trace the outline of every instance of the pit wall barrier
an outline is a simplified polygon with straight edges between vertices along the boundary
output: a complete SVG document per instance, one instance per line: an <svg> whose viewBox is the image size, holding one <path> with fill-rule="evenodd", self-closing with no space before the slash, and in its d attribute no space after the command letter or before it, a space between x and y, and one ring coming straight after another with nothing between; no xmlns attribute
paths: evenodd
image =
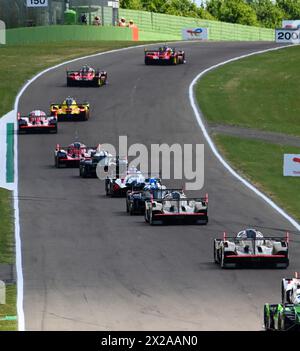
<svg viewBox="0 0 300 351"><path fill-rule="evenodd" d="M94 26L72 25L54 25L52 26L31 27L8 29L6 32L6 42L8 45L13 44L25 44L53 42L59 42L76 40L81 41L103 40L112 41L135 41L139 40L139 35L138 31L128 28L124 28L109 26L100 26L102 27Z"/></svg>

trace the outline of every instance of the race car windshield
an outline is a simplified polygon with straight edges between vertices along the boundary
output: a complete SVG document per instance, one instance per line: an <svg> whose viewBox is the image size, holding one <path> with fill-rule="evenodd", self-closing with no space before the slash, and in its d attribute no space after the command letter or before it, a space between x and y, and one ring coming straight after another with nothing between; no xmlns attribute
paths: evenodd
<svg viewBox="0 0 300 351"><path fill-rule="evenodd" d="M255 231L250 229L251 230L246 230L246 235L247 239L255 239L256 237L256 233Z"/></svg>
<svg viewBox="0 0 300 351"><path fill-rule="evenodd" d="M66 100L66 104L67 106L71 106L73 103L74 99L72 98L67 98Z"/></svg>
<svg viewBox="0 0 300 351"><path fill-rule="evenodd" d="M81 72L83 73L87 73L92 70L91 69L89 66L84 66L83 68L82 66Z"/></svg>

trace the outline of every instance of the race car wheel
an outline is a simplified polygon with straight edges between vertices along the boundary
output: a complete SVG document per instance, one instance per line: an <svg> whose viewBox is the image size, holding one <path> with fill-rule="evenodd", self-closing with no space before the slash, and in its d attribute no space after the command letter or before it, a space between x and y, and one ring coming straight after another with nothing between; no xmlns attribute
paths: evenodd
<svg viewBox="0 0 300 351"><path fill-rule="evenodd" d="M71 79L67 78L67 85L68 87L73 86L73 81Z"/></svg>
<svg viewBox="0 0 300 351"><path fill-rule="evenodd" d="M82 178L86 178L87 177L87 173L85 168L84 167L80 167L80 175Z"/></svg>
<svg viewBox="0 0 300 351"><path fill-rule="evenodd" d="M146 223L149 223L148 215L148 211L146 209L145 212L144 218Z"/></svg>
<svg viewBox="0 0 300 351"><path fill-rule="evenodd" d="M282 304L286 303L286 295L285 290L284 283L282 280L281 287L281 296Z"/></svg>
<svg viewBox="0 0 300 351"><path fill-rule="evenodd" d="M126 210L127 214L129 211L129 207L127 199L126 200Z"/></svg>
<svg viewBox="0 0 300 351"><path fill-rule="evenodd" d="M284 322L284 318L280 313L278 316L278 331L283 331L285 329Z"/></svg>
<svg viewBox="0 0 300 351"><path fill-rule="evenodd" d="M110 194L109 189L110 183L108 179L106 179L105 182L105 188L106 196L109 196Z"/></svg>
<svg viewBox="0 0 300 351"><path fill-rule="evenodd" d="M267 308L268 307L264 306L264 326L266 331L270 331L270 316L268 316Z"/></svg>
<svg viewBox="0 0 300 351"><path fill-rule="evenodd" d="M153 215L153 211L151 211L153 210L149 211L149 221L150 225L154 226L155 225L162 225L163 223L162 221L154 220Z"/></svg>
<svg viewBox="0 0 300 351"><path fill-rule="evenodd" d="M134 214L132 203L129 208L129 212L132 217Z"/></svg>
<svg viewBox="0 0 300 351"><path fill-rule="evenodd" d="M214 245L213 249L214 255L214 262L217 263L218 263L217 252L216 246L215 245L215 241L214 244L212 245Z"/></svg>
<svg viewBox="0 0 300 351"><path fill-rule="evenodd" d="M146 56L145 61L145 65L149 65L150 63L148 58Z"/></svg>
<svg viewBox="0 0 300 351"><path fill-rule="evenodd" d="M85 114L83 119L86 121L89 119L89 110L87 110Z"/></svg>
<svg viewBox="0 0 300 351"><path fill-rule="evenodd" d="M58 157L55 157L55 163L54 161L55 165L56 168L60 168L60 166L59 162Z"/></svg>
<svg viewBox="0 0 300 351"><path fill-rule="evenodd" d="M153 218L152 210L149 215L149 221L150 225L154 225Z"/></svg>
<svg viewBox="0 0 300 351"><path fill-rule="evenodd" d="M105 80L103 78L99 78L97 82L97 86L100 87L104 85L105 84Z"/></svg>
<svg viewBox="0 0 300 351"><path fill-rule="evenodd" d="M221 263L220 261L221 268L224 268L222 269L226 268L225 257L224 250L222 250L221 257Z"/></svg>

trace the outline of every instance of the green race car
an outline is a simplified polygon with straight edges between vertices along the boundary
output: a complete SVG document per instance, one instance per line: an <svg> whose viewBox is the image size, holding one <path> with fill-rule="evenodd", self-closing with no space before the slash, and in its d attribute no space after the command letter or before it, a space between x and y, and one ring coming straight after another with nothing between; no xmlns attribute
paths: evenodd
<svg viewBox="0 0 300 351"><path fill-rule="evenodd" d="M300 276L297 272L294 278L286 278L282 280L281 290L282 300L281 304L264 304L264 326L267 331L273 330L288 331L300 331Z"/></svg>
<svg viewBox="0 0 300 351"><path fill-rule="evenodd" d="M286 304L264 304L264 325L266 331L289 331L287 330L296 331L300 331L300 305Z"/></svg>

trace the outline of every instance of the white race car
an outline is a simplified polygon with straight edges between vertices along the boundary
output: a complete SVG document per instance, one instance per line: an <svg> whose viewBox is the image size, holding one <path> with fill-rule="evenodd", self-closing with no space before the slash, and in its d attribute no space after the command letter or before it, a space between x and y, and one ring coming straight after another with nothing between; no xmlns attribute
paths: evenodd
<svg viewBox="0 0 300 351"><path fill-rule="evenodd" d="M289 264L289 254L288 250L289 246L289 238L287 233L286 237L264 237L262 233L255 229L246 229L241 231L234 237L229 237L224 233L223 239L214 239L214 261L219 264L223 268L231 268L244 265L272 266L278 268L287 268Z"/></svg>
<svg viewBox="0 0 300 351"><path fill-rule="evenodd" d="M296 272L295 273L295 277L293 278L284 278L282 281L282 303L284 304L286 303L291 304L300 305L300 274Z"/></svg>
<svg viewBox="0 0 300 351"><path fill-rule="evenodd" d="M31 112L26 116L21 116L19 112L18 115L18 133L35 132L48 132L57 133L57 117L56 115L52 116L47 116L45 112L39 110L35 110Z"/></svg>
<svg viewBox="0 0 300 351"><path fill-rule="evenodd" d="M182 190L174 189L164 189L162 198L152 198L145 203L145 221L152 225L158 225L174 223L193 224L208 224L208 219L207 211L208 209L208 196L197 198L190 198L186 196Z"/></svg>

